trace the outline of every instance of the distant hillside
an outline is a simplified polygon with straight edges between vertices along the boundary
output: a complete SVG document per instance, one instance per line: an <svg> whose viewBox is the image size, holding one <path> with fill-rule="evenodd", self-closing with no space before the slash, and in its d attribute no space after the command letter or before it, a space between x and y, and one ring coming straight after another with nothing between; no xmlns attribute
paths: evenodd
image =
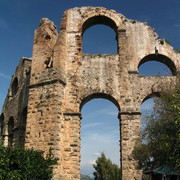
<svg viewBox="0 0 180 180"><path fill-rule="evenodd" d="M92 180L94 179L86 175L80 174L80 180Z"/></svg>

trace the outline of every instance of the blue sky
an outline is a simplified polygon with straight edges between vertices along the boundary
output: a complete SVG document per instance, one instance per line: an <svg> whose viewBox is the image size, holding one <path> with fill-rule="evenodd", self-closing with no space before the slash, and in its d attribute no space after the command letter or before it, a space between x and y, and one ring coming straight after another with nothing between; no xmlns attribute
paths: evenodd
<svg viewBox="0 0 180 180"><path fill-rule="evenodd" d="M53 21L59 31L61 19L65 10L73 7L90 6L100 6L115 10L130 19L147 22L149 26L154 27L160 38L169 40L175 49L180 49L180 0L99 0L18 0L0 0L0 110L1 108L9 86L11 78L14 73L15 69L19 62L21 57L32 57L32 52L34 31L38 26L41 18L46 17ZM93 100L84 105L82 111L83 116L82 125L82 132L83 136L82 143L82 166L87 174L91 172L89 167L103 150L104 150L113 161L114 162L118 163L119 161L117 157L119 153L118 140L119 126L117 116L118 113L115 105L108 101L99 99L97 100ZM83 40L83 52L96 54L101 53L116 53L115 36L113 30L108 27L99 25L91 27L84 33ZM142 74L150 75L151 70L156 71L155 73L163 72L165 67L151 64L144 64L140 70ZM151 101L143 106L142 109L148 109L152 103ZM96 139L102 139L101 144ZM106 142L102 140L106 138ZM83 155L86 151L87 155ZM106 33L106 39L104 37Z"/></svg>

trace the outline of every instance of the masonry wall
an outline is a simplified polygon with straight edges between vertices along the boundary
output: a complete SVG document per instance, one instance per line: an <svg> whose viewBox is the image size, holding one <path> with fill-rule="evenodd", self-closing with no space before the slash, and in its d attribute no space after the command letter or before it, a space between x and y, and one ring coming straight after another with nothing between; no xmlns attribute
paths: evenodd
<svg viewBox="0 0 180 180"><path fill-rule="evenodd" d="M12 77L11 83L10 84L10 88L8 89L8 93L3 106L2 108L1 117L3 116L3 121L1 121L1 130L2 140L5 146L19 146L24 147L25 139L26 121L27 111L28 97L29 93L28 86L30 82L30 81L31 59L25 58L21 58L20 62L16 69L15 73ZM12 126L12 128L11 132L8 132L8 126ZM10 120L11 119L12 124L9 124Z"/></svg>
<svg viewBox="0 0 180 180"><path fill-rule="evenodd" d="M30 79L29 83L29 76L21 83L26 87L21 99L23 102L12 100L7 97L2 113L5 118L5 125L3 129L4 142L6 146L11 139L7 134L8 124L8 119L12 116L16 125L16 117L22 112L23 108L27 106L26 136L25 141L25 147L43 151L47 154L50 147L53 149L53 152L58 159L59 164L54 169L54 175L53 179L72 180L80 179L80 158L81 136L81 108L85 103L94 98L104 98L113 102L117 107L119 111L120 136L122 180L141 179L141 171L136 169L137 162L133 160L132 152L136 139L139 138L140 126L140 106L143 101L160 93L163 88L174 85L176 81L176 76L180 71L180 54L175 52L172 47L158 37L152 28L143 23L129 19L113 10L108 10L101 7L83 7L70 9L65 12L61 23L60 32L58 35L55 24L46 18L43 18L40 22L39 28L35 31L32 60ZM90 27L97 24L103 24L112 28L116 33L118 48L117 54L111 55L84 55L82 52L82 45L83 33ZM141 64L153 60L159 61L167 65L172 72L173 76L157 77L147 77L139 76L138 72L138 68ZM16 113L12 114L11 104L18 107ZM21 91L18 90L17 97L19 97ZM17 69L16 74L22 70Z"/></svg>

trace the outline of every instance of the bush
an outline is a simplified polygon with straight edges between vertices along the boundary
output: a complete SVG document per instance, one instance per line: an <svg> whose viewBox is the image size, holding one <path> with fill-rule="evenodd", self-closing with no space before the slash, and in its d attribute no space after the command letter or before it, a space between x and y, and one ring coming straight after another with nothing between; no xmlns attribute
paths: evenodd
<svg viewBox="0 0 180 180"><path fill-rule="evenodd" d="M49 150L49 154L48 154L45 159L43 156L43 152L35 151L33 149L29 150L27 150L20 148L11 148L3 147L3 145L0 145L0 180L48 180L52 178L53 173L52 168L53 170L53 165L57 164L57 160L52 154L51 149Z"/></svg>

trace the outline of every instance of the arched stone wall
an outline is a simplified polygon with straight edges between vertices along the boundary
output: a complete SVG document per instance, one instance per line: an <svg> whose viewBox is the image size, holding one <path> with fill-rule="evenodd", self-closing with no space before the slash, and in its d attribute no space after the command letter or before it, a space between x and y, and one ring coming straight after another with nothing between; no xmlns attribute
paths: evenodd
<svg viewBox="0 0 180 180"><path fill-rule="evenodd" d="M34 44L32 61L37 61L39 54L43 54L44 60L38 63L43 64L45 59L48 59L47 54L38 50L48 43L53 49L53 55L51 59L53 62L53 67L37 68L32 66L32 70L28 108L26 142L26 147L32 146L36 149L41 149L42 142L44 142L43 148L46 152L50 146L53 146L55 155L59 158L59 165L55 170L56 174L53 179L80 179L80 151L81 143L80 139L81 129L81 114L80 110L84 103L94 97L103 97L108 99L115 103L119 110L119 116L121 131L120 139L121 145L121 156L122 180L141 179L141 172L136 169L136 162L132 157L132 152L135 142L139 135L140 129L140 107L143 100L151 94L160 92L164 86L169 86L174 83L180 66L180 56L172 50L174 49L164 41L160 40L154 30L144 23L128 19L124 16L114 11L99 7L83 7L81 8L75 8L65 11L61 24L59 36L57 37L54 32L54 41L45 40L39 37L42 32L48 32L53 23L46 20L41 21L42 23L36 32L34 42L40 42ZM90 27L97 24L103 24L112 28L116 33L118 45L118 50L117 54L111 55L82 55L82 43L83 33ZM138 75L138 66L149 60L156 60L168 65L174 76L162 77L144 77ZM47 129L46 124L51 124L51 128ZM47 137L45 142L43 137ZM56 132L54 135L52 131Z"/></svg>
<svg viewBox="0 0 180 180"><path fill-rule="evenodd" d="M135 168L137 163L132 157L132 151L137 138L139 138L140 126L140 108L141 104L145 98L154 93L160 93L164 87L172 86L176 81L176 76L180 71L180 54L175 52L172 47L163 40L161 40L151 27L144 23L128 19L124 16L112 10L108 10L101 7L83 7L81 8L75 8L65 11L61 22L60 33L58 34L55 24L46 18L43 18L40 23L39 28L35 30L32 61L32 66L30 63L20 64L13 78L18 76L19 84L18 92L15 97L7 97L3 111L6 120L6 127L9 117L13 116L15 120L15 126L17 126L23 110L27 105L27 116L26 131L25 148L32 148L48 153L50 146L55 156L59 159L59 163L54 169L54 180L60 179L65 180L76 180L80 179L80 155L81 141L80 137L81 131L81 114L80 110L84 103L90 99L96 97L103 97L108 99L115 103L119 110L120 129L122 180L141 180L141 172ZM104 54L91 56L82 54L82 40L84 31L91 26L97 24L102 24L107 25L115 31L117 36L118 48L117 54L109 55ZM174 76L158 77L154 76L146 77L138 75L138 68L143 62L155 59L169 66ZM31 67L30 82L29 81L29 76L26 77L26 66ZM17 107L18 111L12 112L12 107ZM21 99L25 100L21 104ZM23 74L21 77L20 72Z"/></svg>
<svg viewBox="0 0 180 180"><path fill-rule="evenodd" d="M13 117L14 121L14 129L13 134L14 132L14 137L13 146L17 146L18 148L21 144L20 143L20 133L19 135L20 129L20 123L23 109L28 106L27 105L29 96L29 92L28 88L30 79L31 61L32 60L24 57L22 57L19 64L16 68L16 70L12 78L9 89L8 90L7 96L4 102L4 104L2 108L2 112L4 115L4 127L2 132L3 142L4 146L8 146L8 123L10 118Z"/></svg>

